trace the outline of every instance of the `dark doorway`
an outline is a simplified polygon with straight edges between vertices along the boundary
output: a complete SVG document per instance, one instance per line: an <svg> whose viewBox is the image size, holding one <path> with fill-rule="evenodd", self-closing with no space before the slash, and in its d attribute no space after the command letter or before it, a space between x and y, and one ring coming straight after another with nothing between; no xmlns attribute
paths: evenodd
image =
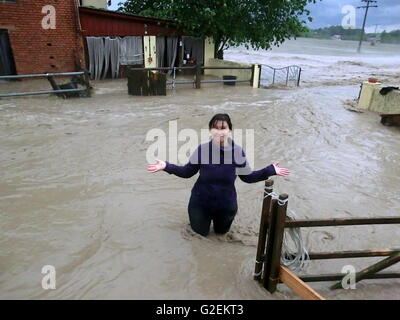
<svg viewBox="0 0 400 320"><path fill-rule="evenodd" d="M8 35L8 31L0 29L0 76L3 75L15 75L16 71L14 59Z"/></svg>
<svg viewBox="0 0 400 320"><path fill-rule="evenodd" d="M183 65L193 65L195 64L204 65L204 39L202 38L193 37L189 36L182 36L182 58L181 56L182 61L181 61Z"/></svg>

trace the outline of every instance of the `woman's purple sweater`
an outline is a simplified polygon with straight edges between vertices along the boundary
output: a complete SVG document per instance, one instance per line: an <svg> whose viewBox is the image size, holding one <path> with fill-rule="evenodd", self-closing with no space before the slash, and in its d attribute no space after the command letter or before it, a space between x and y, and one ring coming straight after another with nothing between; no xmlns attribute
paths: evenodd
<svg viewBox="0 0 400 320"><path fill-rule="evenodd" d="M192 189L190 201L195 201L200 204L209 208L225 208L228 206L237 205L237 196L234 183L237 175L243 181L247 183L253 183L266 180L271 176L276 174L274 167L272 164L260 170L252 171L248 163L244 150L231 139L228 137L228 146L217 146L213 139L206 143L200 144L191 156L187 164L183 166L175 165L166 161L166 165L164 171L182 178L190 178L200 170L200 174Z"/></svg>

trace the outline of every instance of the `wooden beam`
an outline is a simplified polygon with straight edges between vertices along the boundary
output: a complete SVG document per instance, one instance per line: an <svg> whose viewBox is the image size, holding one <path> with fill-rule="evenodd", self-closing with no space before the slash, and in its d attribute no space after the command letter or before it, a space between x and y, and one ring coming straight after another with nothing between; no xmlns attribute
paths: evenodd
<svg viewBox="0 0 400 320"><path fill-rule="evenodd" d="M356 225L361 225L384 224L400 224L400 217L382 217L380 218L346 218L324 219L316 219L312 220L308 219L292 220L285 220L285 228L311 227L337 226Z"/></svg>
<svg viewBox="0 0 400 320"><path fill-rule="evenodd" d="M280 274L279 276L281 281L285 284L303 299L308 300L327 300L309 286L287 268L281 265L280 268Z"/></svg>
<svg viewBox="0 0 400 320"><path fill-rule="evenodd" d="M57 81L55 81L53 76L48 76L47 78L51 85L53 89L53 90L57 91L61 90L60 86L55 82ZM67 97L68 96L64 93L56 93L57 96L60 96L64 98L65 100Z"/></svg>
<svg viewBox="0 0 400 320"><path fill-rule="evenodd" d="M316 282L331 281L335 281L343 279L344 275L345 274L322 274L320 275L299 275L299 277L302 281L307 282ZM378 273L367 276L363 279L389 279L400 278L400 273L397 273L394 272L390 273Z"/></svg>
<svg viewBox="0 0 400 320"><path fill-rule="evenodd" d="M317 252L313 253L309 253L309 256L311 260L327 259L339 259L350 258L371 257L384 256L388 256L397 251L400 251L400 249L387 249L383 250L370 250L348 251L342 251L326 253L319 253Z"/></svg>
<svg viewBox="0 0 400 320"><path fill-rule="evenodd" d="M365 278L391 266L395 264L400 261L400 251L397 251L389 256L389 257L370 266L356 273L355 278L355 282L358 282ZM342 282L338 282L330 288L333 290L342 288Z"/></svg>

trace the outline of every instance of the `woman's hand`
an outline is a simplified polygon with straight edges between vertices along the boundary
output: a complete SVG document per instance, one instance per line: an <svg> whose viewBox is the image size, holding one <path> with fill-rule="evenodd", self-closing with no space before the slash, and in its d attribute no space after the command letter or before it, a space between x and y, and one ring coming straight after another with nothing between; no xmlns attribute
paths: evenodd
<svg viewBox="0 0 400 320"><path fill-rule="evenodd" d="M153 173L162 170L166 167L166 162L158 159L156 159L157 164L151 164L147 166L147 171Z"/></svg>
<svg viewBox="0 0 400 320"><path fill-rule="evenodd" d="M290 171L288 169L284 168L280 168L279 166L279 162L277 161L278 162L273 162L272 165L273 165L277 175L281 176L285 176L289 175Z"/></svg>

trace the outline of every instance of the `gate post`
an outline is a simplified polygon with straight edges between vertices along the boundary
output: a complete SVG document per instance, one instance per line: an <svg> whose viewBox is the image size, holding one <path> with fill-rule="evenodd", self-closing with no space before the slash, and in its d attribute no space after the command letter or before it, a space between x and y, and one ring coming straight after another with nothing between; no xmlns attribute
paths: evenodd
<svg viewBox="0 0 400 320"><path fill-rule="evenodd" d="M195 87L196 89L200 89L201 87L201 67L198 63L196 66L195 75Z"/></svg>
<svg viewBox="0 0 400 320"><path fill-rule="evenodd" d="M274 225L270 227L274 228L274 232L272 235L273 241L272 245L268 247L270 251L265 258L270 259L269 264L267 260L266 263L266 268L268 264L270 269L267 272L266 276L269 276L268 279L264 279L264 287L271 293L275 292L279 281L280 265L281 259L282 245L284 234L287 207L288 195L286 194L281 194L278 201L274 204L275 214Z"/></svg>
<svg viewBox="0 0 400 320"><path fill-rule="evenodd" d="M264 261L265 257L264 256L266 240L268 228L268 222L270 214L271 208L272 196L271 194L273 190L272 188L273 184L273 180L266 180L265 183L264 196L263 200L261 217L260 224L258 243L257 248L255 269L254 276L254 280L260 281L261 279L262 268Z"/></svg>
<svg viewBox="0 0 400 320"><path fill-rule="evenodd" d="M252 80L253 78L253 88L259 88L260 71L260 66L258 64L254 64L254 70Z"/></svg>

